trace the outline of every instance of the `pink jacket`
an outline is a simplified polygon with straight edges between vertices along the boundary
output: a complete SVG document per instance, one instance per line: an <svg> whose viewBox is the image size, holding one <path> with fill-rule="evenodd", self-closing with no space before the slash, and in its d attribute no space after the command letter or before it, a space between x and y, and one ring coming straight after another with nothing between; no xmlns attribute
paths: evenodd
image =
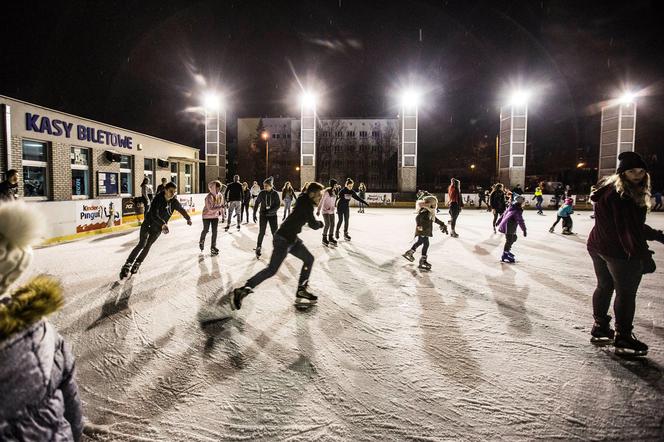
<svg viewBox="0 0 664 442"><path fill-rule="evenodd" d="M325 190L318 206L318 211L324 214L335 214L335 208L336 196L333 192L333 196L330 196L327 190Z"/></svg>
<svg viewBox="0 0 664 442"><path fill-rule="evenodd" d="M202 212L202 219L212 219L219 218L222 214L224 203L224 198L222 193L217 193L214 182L207 184L210 192L205 199L205 205Z"/></svg>

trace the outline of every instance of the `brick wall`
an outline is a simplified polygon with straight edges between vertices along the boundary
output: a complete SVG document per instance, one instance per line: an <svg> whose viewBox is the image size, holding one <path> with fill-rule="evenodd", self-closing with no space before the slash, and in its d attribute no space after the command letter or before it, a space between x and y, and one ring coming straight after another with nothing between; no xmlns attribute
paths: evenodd
<svg viewBox="0 0 664 442"><path fill-rule="evenodd" d="M19 182L18 195L23 197L23 190L24 192L22 176L23 178L22 165L21 167L22 152L22 142L20 137L11 136L11 149L12 161L11 161L13 168L19 171Z"/></svg>
<svg viewBox="0 0 664 442"><path fill-rule="evenodd" d="M50 144L50 165L49 176L50 196L53 201L62 201L71 200L72 195L71 186L71 180L72 180L70 155L71 149L69 144L55 142Z"/></svg>
<svg viewBox="0 0 664 442"><path fill-rule="evenodd" d="M105 198L105 196L97 196L97 187L98 181L97 172L112 172L118 174L118 180L120 177L120 163L108 161L105 157L105 149L92 149L91 153L92 161L90 173L92 177L92 198ZM109 195L108 198L113 198L118 197L113 195ZM117 187L120 187L119 182Z"/></svg>

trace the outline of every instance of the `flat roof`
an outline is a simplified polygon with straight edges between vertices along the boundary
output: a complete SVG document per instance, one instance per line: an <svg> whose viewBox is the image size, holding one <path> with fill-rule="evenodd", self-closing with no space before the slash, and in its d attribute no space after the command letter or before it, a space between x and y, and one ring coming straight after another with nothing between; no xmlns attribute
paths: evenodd
<svg viewBox="0 0 664 442"><path fill-rule="evenodd" d="M90 119L90 118L79 116L55 109L53 109L40 105L32 103L0 94L0 98L18 102L27 105L43 109L48 111L55 112L72 117L95 123L109 127L136 134L149 138L160 141L178 145L178 146L198 151L200 151L200 149L175 142L132 130L106 123Z"/></svg>

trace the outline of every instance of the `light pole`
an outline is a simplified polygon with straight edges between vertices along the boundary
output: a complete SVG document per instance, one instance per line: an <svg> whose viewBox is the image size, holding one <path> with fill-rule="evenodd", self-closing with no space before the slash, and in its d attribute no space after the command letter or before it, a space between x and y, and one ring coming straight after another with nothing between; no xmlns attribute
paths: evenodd
<svg viewBox="0 0 664 442"><path fill-rule="evenodd" d="M398 181L399 191L404 192L416 192L417 170L418 122L418 107L420 94L412 88L401 92L401 113L400 117L401 129L401 151L400 166L398 172Z"/></svg>
<svg viewBox="0 0 664 442"><path fill-rule="evenodd" d="M598 179L614 174L618 164L618 156L622 151L635 151L636 110L637 111L636 94L632 92L626 92L619 98L611 101L601 109L601 123L600 148L598 170Z"/></svg>
<svg viewBox="0 0 664 442"><path fill-rule="evenodd" d="M498 181L509 187L513 187L519 184L523 189L525 182L527 131L528 103L530 96L530 92L523 90L516 90L512 94L507 105L501 107L500 122L498 168L499 174Z"/></svg>
<svg viewBox="0 0 664 442"><path fill-rule="evenodd" d="M316 181L316 138L317 116L316 105L317 107L317 98L311 91L306 91L300 97L301 116L300 121L300 183Z"/></svg>
<svg viewBox="0 0 664 442"><path fill-rule="evenodd" d="M266 163L265 168L265 179L267 179L269 175L268 173L269 151L269 135L265 130L261 135L262 139L265 141L266 145L266 150L265 159Z"/></svg>
<svg viewBox="0 0 664 442"><path fill-rule="evenodd" d="M204 182L209 182L218 178L225 178L226 158L226 111L221 102L221 98L215 91L209 91L203 97L203 104L205 116L205 143L203 155L205 162L205 178Z"/></svg>

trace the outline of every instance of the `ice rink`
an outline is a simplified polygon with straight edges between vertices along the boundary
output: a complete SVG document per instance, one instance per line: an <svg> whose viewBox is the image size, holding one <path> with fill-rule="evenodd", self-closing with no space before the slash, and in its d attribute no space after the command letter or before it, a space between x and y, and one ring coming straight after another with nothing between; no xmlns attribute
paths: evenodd
<svg viewBox="0 0 664 442"><path fill-rule="evenodd" d="M171 233L158 239L138 275L118 283L118 271L138 238L137 229L39 249L28 276L45 272L61 278L66 290L66 307L52 320L74 349L85 413L92 422L109 425L106 440L166 440L189 441L244 440L577 440L600 439L656 440L664 438L664 245L651 243L659 269L644 278L638 294L635 333L651 347L647 360L626 361L588 343L592 317L590 299L596 280L584 245L593 222L585 211L574 214L576 237L547 233L555 214L524 212L529 234L515 243L516 265L499 263L504 236L491 233L491 215L483 211L464 210L459 219L457 240L435 230L428 258L434 269L426 274L400 256L410 245L415 226L413 209L367 209L364 215L351 210L351 242L340 241L336 249L322 247L320 233L306 228L300 236L316 257L310 287L320 298L318 306L303 312L292 307L301 262L290 256L273 279L258 287L231 319L202 326L200 320L216 319L215 301L265 266L271 251L271 234L266 235L262 260L253 257L258 225L249 224L219 235L220 257L199 254L200 214L189 228L182 220L171 222ZM664 214L649 214L648 224L663 230Z"/></svg>

